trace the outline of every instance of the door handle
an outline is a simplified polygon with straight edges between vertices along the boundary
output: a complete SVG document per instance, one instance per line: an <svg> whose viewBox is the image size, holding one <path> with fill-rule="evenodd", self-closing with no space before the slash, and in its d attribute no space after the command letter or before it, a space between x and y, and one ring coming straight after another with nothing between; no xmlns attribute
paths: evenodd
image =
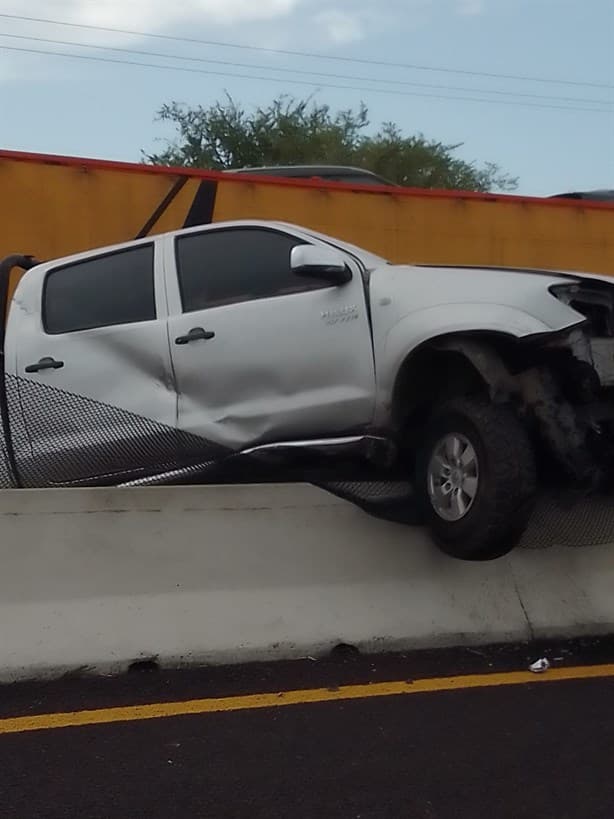
<svg viewBox="0 0 614 819"><path fill-rule="evenodd" d="M43 370L52 369L56 370L64 367L64 362L56 360L51 357L42 357L37 363L26 366L24 371L27 373L35 373Z"/></svg>
<svg viewBox="0 0 614 819"><path fill-rule="evenodd" d="M184 345L197 340L209 340L215 337L215 333L210 331L205 330L201 327L197 327L191 329L186 335L178 336L175 340L176 345Z"/></svg>

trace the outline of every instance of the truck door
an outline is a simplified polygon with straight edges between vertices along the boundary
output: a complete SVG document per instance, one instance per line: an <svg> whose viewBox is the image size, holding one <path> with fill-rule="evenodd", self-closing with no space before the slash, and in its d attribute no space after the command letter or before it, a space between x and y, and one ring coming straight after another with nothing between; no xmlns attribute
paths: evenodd
<svg viewBox="0 0 614 819"><path fill-rule="evenodd" d="M176 453L176 399L169 350L163 264L158 244L149 241L97 255L83 255L60 265L47 264L27 272L18 286L10 309L5 346L7 390L19 400L20 414L13 412L13 440L22 483L29 486L78 483L114 483L174 464Z"/></svg>
<svg viewBox="0 0 614 819"><path fill-rule="evenodd" d="M296 439L332 436L364 428L372 421L374 401L374 363L364 287L359 267L347 256L353 279L340 286L296 275L290 267L291 249L307 241L282 230L256 226L224 227L181 234L167 246L169 331L178 395L178 428L236 452L253 444Z"/></svg>

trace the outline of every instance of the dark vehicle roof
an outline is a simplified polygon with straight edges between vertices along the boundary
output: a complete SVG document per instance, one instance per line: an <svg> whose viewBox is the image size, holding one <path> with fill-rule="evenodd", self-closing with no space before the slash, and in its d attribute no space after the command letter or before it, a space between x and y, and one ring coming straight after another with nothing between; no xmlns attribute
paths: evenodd
<svg viewBox="0 0 614 819"><path fill-rule="evenodd" d="M608 202L614 201L614 190L606 189L598 190L579 192L573 192L555 195L549 198L563 198L581 200L603 201Z"/></svg>
<svg viewBox="0 0 614 819"><path fill-rule="evenodd" d="M346 166L309 165L295 166L268 166L249 168L232 169L227 172L258 175L277 176L288 178L319 178L324 180L358 184L367 184L397 186L394 183L368 170Z"/></svg>

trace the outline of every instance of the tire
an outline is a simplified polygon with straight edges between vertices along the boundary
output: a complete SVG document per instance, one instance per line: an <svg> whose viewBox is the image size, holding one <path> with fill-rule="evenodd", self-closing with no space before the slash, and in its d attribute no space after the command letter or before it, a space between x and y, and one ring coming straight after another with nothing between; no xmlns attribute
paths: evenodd
<svg viewBox="0 0 614 819"><path fill-rule="evenodd" d="M511 410L478 398L459 398L447 402L439 407L428 422L416 461L415 487L417 498L435 542L447 555L466 560L491 560L508 553L517 543L527 526L536 494L536 468L534 451L526 431ZM465 464L459 472L459 451Z"/></svg>

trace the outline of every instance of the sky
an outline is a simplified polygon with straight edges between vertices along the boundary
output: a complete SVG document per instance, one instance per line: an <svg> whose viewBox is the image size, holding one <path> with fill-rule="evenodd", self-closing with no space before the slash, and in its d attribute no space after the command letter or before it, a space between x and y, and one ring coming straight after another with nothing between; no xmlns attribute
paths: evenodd
<svg viewBox="0 0 614 819"><path fill-rule="evenodd" d="M519 180L518 194L541 196L573 190L614 187L614 2L608 0L430 0L174 0L0 0L0 148L140 162L142 150L159 150L173 131L155 119L161 105L170 101L206 106L229 94L246 108L265 105L281 93L301 98L310 95L336 109L368 105L372 132L384 121L394 121L407 134L417 133L448 144L462 143L457 155L473 163L494 162Z"/></svg>

